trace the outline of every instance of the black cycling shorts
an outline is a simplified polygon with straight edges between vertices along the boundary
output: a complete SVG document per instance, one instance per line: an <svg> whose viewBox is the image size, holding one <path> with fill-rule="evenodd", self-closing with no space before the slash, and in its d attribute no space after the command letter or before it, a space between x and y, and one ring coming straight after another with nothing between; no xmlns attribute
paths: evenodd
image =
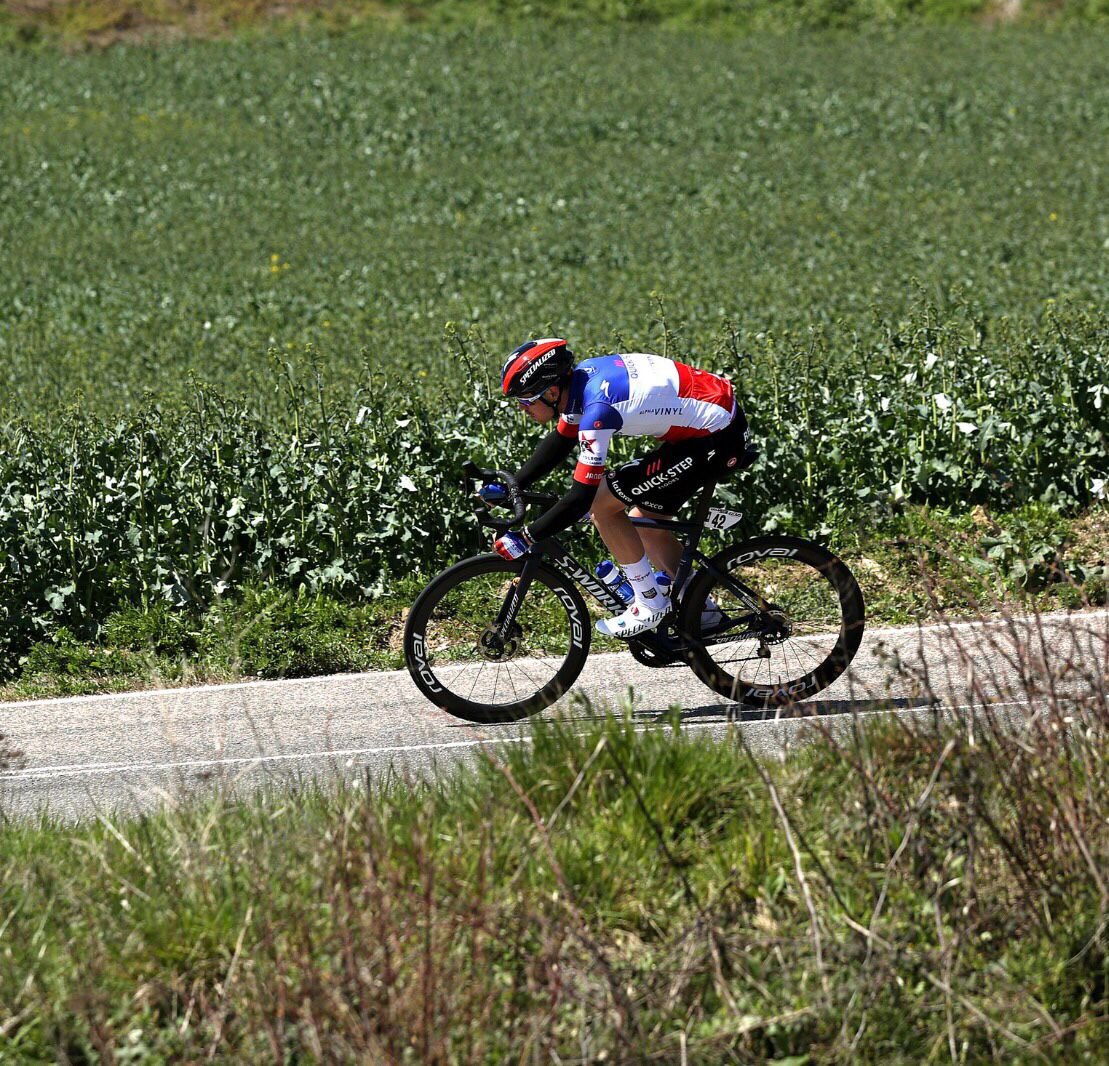
<svg viewBox="0 0 1109 1066"><path fill-rule="evenodd" d="M658 515L673 515L701 488L711 481L720 481L751 464L758 454L751 446L747 421L742 410L737 410L736 416L727 428L710 435L663 443L647 455L624 464L608 472L606 478L609 489L621 502Z"/></svg>

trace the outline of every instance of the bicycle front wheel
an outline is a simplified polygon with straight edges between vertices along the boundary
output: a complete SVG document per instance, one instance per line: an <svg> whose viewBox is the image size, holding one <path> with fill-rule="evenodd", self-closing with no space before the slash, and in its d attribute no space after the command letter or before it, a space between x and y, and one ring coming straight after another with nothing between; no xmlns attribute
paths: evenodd
<svg viewBox="0 0 1109 1066"><path fill-rule="evenodd" d="M439 576L420 594L407 619L404 642L407 666L416 685L433 702L455 716L477 723L511 722L535 714L556 701L577 679L588 655L591 633L590 619L584 602L575 585L551 567L539 565L505 641L495 633L496 618L523 567L523 560L508 561L496 555L484 555L462 561Z"/></svg>
<svg viewBox="0 0 1109 1066"><path fill-rule="evenodd" d="M816 544L788 536L764 536L725 549L710 561L716 573L706 567L691 582L681 604L679 627L693 641L690 664L699 678L721 695L750 707L777 707L801 701L827 687L845 671L861 644L864 625L864 604L861 590L847 566L830 552ZM769 608L755 611L744 599L744 590L757 594Z"/></svg>

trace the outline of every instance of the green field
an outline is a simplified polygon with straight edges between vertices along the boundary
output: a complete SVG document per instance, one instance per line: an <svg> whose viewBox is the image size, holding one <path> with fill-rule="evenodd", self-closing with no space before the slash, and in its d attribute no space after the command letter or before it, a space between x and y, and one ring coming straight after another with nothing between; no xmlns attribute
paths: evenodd
<svg viewBox="0 0 1109 1066"><path fill-rule="evenodd" d="M515 32L397 33L208 44L75 57L14 52L0 55L0 81L7 86L0 116L0 229L6 245L2 278L4 409L43 413L83 392L88 406L109 414L153 389L161 399L184 391L190 373L264 405L273 389L266 350L316 345L331 383L363 382L362 349L376 368L442 378L451 365L443 324L479 322L496 353L550 323L586 350L652 342L649 292L661 290L685 328L685 347L703 357L717 345L725 320L734 323L742 347L762 332L841 324L837 348L857 334L876 346L884 336L873 315L895 323L925 297L945 309L963 293L978 317L1038 319L1049 300L1103 305L1107 285L1109 82L1104 73L1105 31L1051 34L944 31L899 35L717 39L671 32L532 28Z"/></svg>
<svg viewBox="0 0 1109 1066"><path fill-rule="evenodd" d="M275 36L77 55L13 50L0 53L0 309L0 582L0 677L60 626L89 641L119 607L204 609L245 584L329 593L357 603L477 546L472 526L460 517L454 474L465 456L517 463L535 438L487 389L505 351L527 336L559 330L583 353L646 346L733 374L764 456L737 491L751 527L803 530L842 543L896 519L902 507L998 510L1070 517L1097 503L1109 422L1109 236L1107 31L952 30L732 37L692 31L527 25L512 28L364 29L344 35ZM994 531L982 549L1015 568L1026 543ZM1070 575L1100 581L1096 553Z"/></svg>
<svg viewBox="0 0 1109 1066"><path fill-rule="evenodd" d="M541 5L528 0L133 0L128 4L113 0L0 0L0 45L98 48L117 43L163 43L189 37L225 37L230 34L314 31L347 32L354 28L404 25L505 27L541 19L552 25L630 24L634 25L705 26L726 34L873 27L891 29L923 24L1039 25L1047 27L1104 21L1109 15L1105 0L788 0L629 0L546 0Z"/></svg>

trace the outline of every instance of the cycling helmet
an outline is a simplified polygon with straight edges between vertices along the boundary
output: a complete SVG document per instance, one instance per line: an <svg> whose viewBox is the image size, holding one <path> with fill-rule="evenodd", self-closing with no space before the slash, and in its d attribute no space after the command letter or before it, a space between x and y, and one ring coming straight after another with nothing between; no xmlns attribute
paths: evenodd
<svg viewBox="0 0 1109 1066"><path fill-rule="evenodd" d="M512 352L502 369L502 389L505 396L517 398L528 398L538 396L551 387L563 383L570 373L573 365L573 355L566 340L551 338L527 341Z"/></svg>

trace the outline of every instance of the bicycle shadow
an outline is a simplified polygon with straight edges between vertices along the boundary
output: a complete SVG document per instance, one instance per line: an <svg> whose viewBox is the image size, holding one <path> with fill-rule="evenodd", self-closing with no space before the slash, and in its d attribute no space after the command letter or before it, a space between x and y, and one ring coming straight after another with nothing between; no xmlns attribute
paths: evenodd
<svg viewBox="0 0 1109 1066"><path fill-rule="evenodd" d="M937 704L934 698L888 697L890 698L812 700L783 707L763 709L722 702L710 703L680 710L676 716L679 723L706 724L716 721L722 723L760 723L804 719L878 714L933 707ZM674 720L674 708L633 708L627 712L633 721L648 724L664 724ZM600 709L590 705L565 715L563 721L583 724L607 720L617 711ZM517 727L524 723L505 723L501 727L458 722L451 727L471 730L477 728L483 729Z"/></svg>
<svg viewBox="0 0 1109 1066"><path fill-rule="evenodd" d="M713 718L739 722L762 722L820 717L888 713L934 706L936 701L931 698L890 697L877 699L843 699L813 700L776 708L757 708L734 704L715 703L681 710L680 721L696 721ZM654 721L666 721L672 711L633 711L633 717Z"/></svg>

